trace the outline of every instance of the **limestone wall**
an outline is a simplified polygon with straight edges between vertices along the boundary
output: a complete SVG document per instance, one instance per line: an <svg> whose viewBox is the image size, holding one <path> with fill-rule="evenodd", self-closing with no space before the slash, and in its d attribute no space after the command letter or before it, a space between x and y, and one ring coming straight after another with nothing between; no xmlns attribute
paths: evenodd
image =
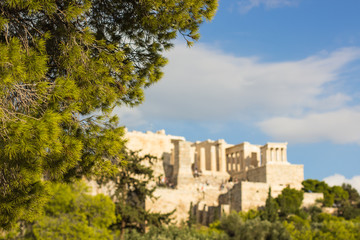
<svg viewBox="0 0 360 240"><path fill-rule="evenodd" d="M203 225L208 225L213 222L220 219L222 216L227 215L230 213L229 205L223 204L225 205L211 206L207 206L204 202L200 202L194 205L193 204L192 212L192 216L193 216L197 223L201 223Z"/></svg>
<svg viewBox="0 0 360 240"><path fill-rule="evenodd" d="M172 176L173 167L174 161L174 146L171 140L180 140L185 141L184 137L170 135L166 135L164 130L160 130L155 133L149 131L145 133L136 131L126 132L125 137L127 140L127 148L134 151L140 151L141 154L149 154L157 157L158 161L153 165L154 172L156 176L163 175L169 178Z"/></svg>
<svg viewBox="0 0 360 240"><path fill-rule="evenodd" d="M176 139L185 141L185 138L180 136L166 135L164 130L161 130L155 133L149 131L145 133L136 131L126 132L125 137L128 141L126 145L129 149L134 150L141 150L141 153L146 154L150 154L156 156L161 159L165 153L171 154L173 147L172 140Z"/></svg>
<svg viewBox="0 0 360 240"><path fill-rule="evenodd" d="M267 170L266 166L261 166L261 167L250 169L247 171L246 176L246 180L252 182L261 182L266 183L267 181L267 174L266 176L267 171L265 170Z"/></svg>
<svg viewBox="0 0 360 240"><path fill-rule="evenodd" d="M244 182L241 182L242 197L241 208L242 211L247 211L251 209L256 209L260 206L264 206L267 198L269 187L269 185L265 183Z"/></svg>
<svg viewBox="0 0 360 240"><path fill-rule="evenodd" d="M316 200L321 199L325 198L324 197L323 193L304 193L304 198L302 203L302 207L308 207L312 205L316 204Z"/></svg>
<svg viewBox="0 0 360 240"><path fill-rule="evenodd" d="M266 182L272 185L278 185L286 187L286 185L299 190L302 188L302 184L301 184L304 179L304 174L303 165L278 164L268 164L265 166L266 170Z"/></svg>
<svg viewBox="0 0 360 240"><path fill-rule="evenodd" d="M215 217L219 209L214 209L218 204L218 198L220 194L226 192L226 189L220 190L220 185L222 181L218 176L203 176L198 178L187 179L186 187L180 183L178 188L174 189L168 188L157 188L154 194L157 198L152 201L148 199L146 202L146 209L155 212L159 212L166 213L176 209L174 216L175 222L180 223L187 220L189 216L189 212L191 203L194 205L199 204L200 215L197 215L199 218L198 222L204 222L205 225ZM210 210L210 215L202 216L204 209L206 213Z"/></svg>
<svg viewBox="0 0 360 240"><path fill-rule="evenodd" d="M192 165L194 162L194 150L191 146L192 143L190 142L179 140L171 140L174 145L174 160L172 177L173 181L172 181L176 186L181 187L187 187L187 185L192 183L194 177L192 171Z"/></svg>
<svg viewBox="0 0 360 240"><path fill-rule="evenodd" d="M282 191L286 186L280 185L272 185L267 183L257 182L253 182L241 181L233 186L231 190L226 193L219 196L219 205L229 204L231 210L240 211L247 211L251 209L257 209L260 207L265 205L268 194L269 188L271 188L271 193L272 197L276 198ZM310 201L312 199L307 199Z"/></svg>
<svg viewBox="0 0 360 240"><path fill-rule="evenodd" d="M251 168L246 171L241 172L232 174L233 179L237 179L242 181L259 182L267 183L271 185L278 185L286 187L288 185L293 188L300 189L302 188L302 184L301 184L304 179L303 165L296 165L277 163L269 164L259 167L255 168Z"/></svg>

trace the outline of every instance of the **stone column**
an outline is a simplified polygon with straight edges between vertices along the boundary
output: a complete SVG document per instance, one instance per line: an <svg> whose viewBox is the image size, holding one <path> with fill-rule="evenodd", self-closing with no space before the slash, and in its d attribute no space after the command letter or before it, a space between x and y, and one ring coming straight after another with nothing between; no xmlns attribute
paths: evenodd
<svg viewBox="0 0 360 240"><path fill-rule="evenodd" d="M240 152L236 152L236 171L239 172L240 172L241 167L240 164Z"/></svg>
<svg viewBox="0 0 360 240"><path fill-rule="evenodd" d="M226 155L225 148L223 144L219 145L220 158L219 162L220 166L220 171L225 172L227 171L226 166L227 162L226 164Z"/></svg>
<svg viewBox="0 0 360 240"><path fill-rule="evenodd" d="M235 153L237 152L233 153L234 163L234 172L237 172L237 153Z"/></svg>
<svg viewBox="0 0 360 240"><path fill-rule="evenodd" d="M235 156L234 155L236 154L232 153L231 152L232 165L231 163L232 172L236 171L235 170Z"/></svg>
<svg viewBox="0 0 360 240"><path fill-rule="evenodd" d="M283 150L283 162L287 162L287 152L285 147Z"/></svg>
<svg viewBox="0 0 360 240"><path fill-rule="evenodd" d="M229 164L229 172L231 173L233 169L231 168L233 167L232 164L232 154L230 153L228 154Z"/></svg>
<svg viewBox="0 0 360 240"><path fill-rule="evenodd" d="M204 173L205 169L206 171L205 158L205 149L202 147L200 147L199 159L200 161L200 166L199 166L201 171Z"/></svg>
<svg viewBox="0 0 360 240"><path fill-rule="evenodd" d="M226 170L226 158L223 156L222 145L219 144L217 147L217 153L219 164L219 171L221 172L225 172Z"/></svg>
<svg viewBox="0 0 360 240"><path fill-rule="evenodd" d="M226 154L226 171L229 172L230 172L230 168L229 163L230 163L229 154Z"/></svg>
<svg viewBox="0 0 360 240"><path fill-rule="evenodd" d="M231 152L229 155L228 153L229 167L229 171L231 174L232 170L232 157Z"/></svg>
<svg viewBox="0 0 360 240"><path fill-rule="evenodd" d="M216 158L216 150L215 146L212 145L210 148L210 152L211 164L211 170L212 172L216 172L217 171Z"/></svg>
<svg viewBox="0 0 360 240"><path fill-rule="evenodd" d="M245 167L244 152L242 149L240 152L240 171L244 171Z"/></svg>

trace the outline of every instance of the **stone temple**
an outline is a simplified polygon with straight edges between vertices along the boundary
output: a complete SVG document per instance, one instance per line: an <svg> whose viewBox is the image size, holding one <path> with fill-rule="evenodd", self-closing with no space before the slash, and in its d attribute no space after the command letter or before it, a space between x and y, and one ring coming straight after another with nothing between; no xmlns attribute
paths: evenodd
<svg viewBox="0 0 360 240"><path fill-rule="evenodd" d="M145 133L135 131L127 132L125 136L128 140L127 147L132 150L139 150L141 154L150 154L156 156L159 160L152 166L159 181L152 183L159 185L155 193L158 199L154 201L148 200L145 205L147 209L156 212L169 212L176 208L175 219L178 223L188 218L190 207L198 222L206 225L230 210L245 211L264 206L270 187L273 198L277 196L287 186L297 189L301 189L304 178L304 170L303 165L290 164L287 159L287 143L267 143L263 145L256 145L245 142L236 145L228 144L222 139L214 141L210 140L193 142L186 141L185 137L166 135L164 129L154 133L149 131ZM322 198L322 194L314 193L304 193L303 206L314 204L316 199Z"/></svg>

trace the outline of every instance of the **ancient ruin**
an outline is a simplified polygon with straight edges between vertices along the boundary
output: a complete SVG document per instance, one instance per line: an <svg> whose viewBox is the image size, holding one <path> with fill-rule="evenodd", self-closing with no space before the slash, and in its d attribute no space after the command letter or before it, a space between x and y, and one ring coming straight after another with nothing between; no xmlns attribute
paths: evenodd
<svg viewBox="0 0 360 240"><path fill-rule="evenodd" d="M134 131L126 133L127 147L132 150L138 150L143 154L150 154L155 156L159 159L153 166L156 175L160 181L152 184L159 184L155 194L159 198L153 202L149 200L145 204L147 209L160 212L169 212L176 208L175 217L178 222L187 220L191 204L193 206L191 210L198 222L207 225L222 214L232 210L245 211L264 206L270 187L273 198L277 196L287 186L297 189L301 189L304 178L304 172L303 165L290 164L287 160L287 143L267 143L263 145L256 145L245 142L236 145L228 144L222 139L214 141L210 140L193 142L188 142L184 137L167 135L163 129L155 133L149 131L145 133ZM322 194L305 193L303 204L308 205L314 203L317 198L322 198Z"/></svg>

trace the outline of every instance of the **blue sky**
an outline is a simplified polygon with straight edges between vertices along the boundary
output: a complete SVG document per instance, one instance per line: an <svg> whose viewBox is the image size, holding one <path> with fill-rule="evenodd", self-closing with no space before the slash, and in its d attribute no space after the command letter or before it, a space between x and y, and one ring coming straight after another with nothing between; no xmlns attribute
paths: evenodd
<svg viewBox="0 0 360 240"><path fill-rule="evenodd" d="M131 130L150 131L165 129L168 134L184 136L189 141L212 139L224 139L229 143L235 144L247 141L256 144L264 144L268 142L288 142L288 160L292 163L305 165L305 178L325 179L332 184L347 181L360 189L360 34L359 21L360 0L337 1L333 0L220 0L218 12L213 20L201 26L201 39L190 49L179 39L172 50L166 53L170 63L164 69L164 78L145 92L145 101L143 105L130 109L117 109L121 121Z"/></svg>

